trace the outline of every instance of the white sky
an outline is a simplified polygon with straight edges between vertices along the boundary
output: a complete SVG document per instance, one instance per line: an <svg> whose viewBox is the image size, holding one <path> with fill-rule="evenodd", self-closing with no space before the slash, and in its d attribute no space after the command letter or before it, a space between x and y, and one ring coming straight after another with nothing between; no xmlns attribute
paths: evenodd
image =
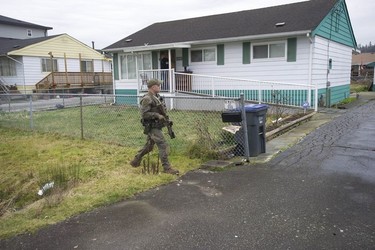
<svg viewBox="0 0 375 250"><path fill-rule="evenodd" d="M90 46L95 41L95 48L100 49L110 45L127 36L154 23L230 12L253 9L303 1L301 0L158 0L110 0L64 0L60 1L42 0L2 0L0 6L0 15L54 28L49 31L49 35L66 33L73 37ZM372 13L375 9L375 0L346 0L347 5L357 43L362 45L375 42L375 28Z"/></svg>

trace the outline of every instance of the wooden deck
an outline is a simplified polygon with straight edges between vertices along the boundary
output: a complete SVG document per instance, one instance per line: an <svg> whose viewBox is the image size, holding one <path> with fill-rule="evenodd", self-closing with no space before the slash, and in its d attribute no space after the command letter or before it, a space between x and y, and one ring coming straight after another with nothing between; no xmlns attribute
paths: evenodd
<svg viewBox="0 0 375 250"><path fill-rule="evenodd" d="M53 72L44 78L35 85L36 89L36 92L42 92L52 90L83 89L97 88L96 89L106 88L113 85L112 72Z"/></svg>

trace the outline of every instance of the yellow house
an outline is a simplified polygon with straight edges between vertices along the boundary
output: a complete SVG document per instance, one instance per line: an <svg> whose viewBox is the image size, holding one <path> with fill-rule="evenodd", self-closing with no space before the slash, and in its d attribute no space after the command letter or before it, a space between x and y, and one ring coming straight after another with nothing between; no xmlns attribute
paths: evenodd
<svg viewBox="0 0 375 250"><path fill-rule="evenodd" d="M99 91L108 93L112 91L111 59L67 34L61 34L52 36L24 39L0 38L0 80L3 85L14 86L22 93L57 91L64 91L68 90L72 92L76 91L90 93Z"/></svg>

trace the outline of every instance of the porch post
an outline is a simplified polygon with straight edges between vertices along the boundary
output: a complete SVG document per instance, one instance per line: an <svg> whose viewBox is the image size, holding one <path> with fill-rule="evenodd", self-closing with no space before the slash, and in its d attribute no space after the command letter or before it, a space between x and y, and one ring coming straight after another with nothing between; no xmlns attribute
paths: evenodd
<svg viewBox="0 0 375 250"><path fill-rule="evenodd" d="M79 53L79 59L80 73L81 83L81 87L85 86L84 85L83 77L82 68L82 62L81 53ZM82 91L83 93L83 88Z"/></svg>
<svg viewBox="0 0 375 250"><path fill-rule="evenodd" d="M168 76L169 82L169 92L172 93L172 72L171 68L172 70L171 66L172 68L171 61L171 49L168 49L168 65L169 63L168 67L169 67L168 71L169 77Z"/></svg>
<svg viewBox="0 0 375 250"><path fill-rule="evenodd" d="M66 86L70 86L68 78L67 67L67 62L66 53L64 53L64 59L65 71L66 85Z"/></svg>

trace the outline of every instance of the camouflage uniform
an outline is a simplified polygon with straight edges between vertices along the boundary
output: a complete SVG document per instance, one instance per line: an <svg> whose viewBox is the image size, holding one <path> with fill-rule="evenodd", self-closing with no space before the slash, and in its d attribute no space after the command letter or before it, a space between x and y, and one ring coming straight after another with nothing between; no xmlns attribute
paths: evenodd
<svg viewBox="0 0 375 250"><path fill-rule="evenodd" d="M164 102L161 98L159 94L155 94L149 93L145 94L141 101L141 110L142 122L145 128L144 133L147 134L147 139L146 143L143 148L139 150L134 159L131 163L132 166L139 166L141 162L143 156L152 151L155 144L157 145L159 152L159 156L164 170L167 170L171 168L168 158L167 150L168 146L163 134L162 129L165 125L164 126L165 118L161 115L160 109L167 110ZM160 120L160 118L164 118L164 121Z"/></svg>

